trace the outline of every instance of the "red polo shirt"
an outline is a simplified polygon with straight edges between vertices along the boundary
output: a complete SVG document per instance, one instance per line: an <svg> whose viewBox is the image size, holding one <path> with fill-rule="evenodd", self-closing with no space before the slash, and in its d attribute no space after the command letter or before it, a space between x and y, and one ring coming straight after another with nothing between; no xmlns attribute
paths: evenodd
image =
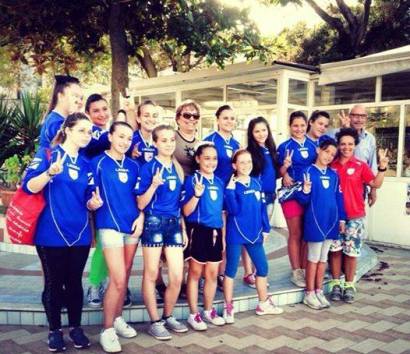
<svg viewBox="0 0 410 354"><path fill-rule="evenodd" d="M341 164L339 159L334 160L331 165L331 166L337 173L340 179L340 185L343 193L345 210L348 219L352 219L366 216L365 215L364 190L364 186L374 180L375 176L368 165L364 162L358 159L353 156L353 157L343 164Z"/></svg>

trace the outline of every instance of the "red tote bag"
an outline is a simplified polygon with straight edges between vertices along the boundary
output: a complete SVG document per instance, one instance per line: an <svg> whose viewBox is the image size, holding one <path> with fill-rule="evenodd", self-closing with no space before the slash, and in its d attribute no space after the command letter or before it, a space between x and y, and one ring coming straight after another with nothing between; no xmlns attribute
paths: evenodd
<svg viewBox="0 0 410 354"><path fill-rule="evenodd" d="M34 237L38 219L45 206L45 200L42 191L36 194L27 194L20 186L14 196L6 212L6 225L9 236L12 243L17 244L33 245Z"/></svg>
<svg viewBox="0 0 410 354"><path fill-rule="evenodd" d="M32 245L34 244L34 237L38 219L45 206L46 202L44 198L43 191L35 194L28 194L20 187L19 187L12 199L6 213L6 226L11 243L17 244ZM48 160L50 160L51 151L47 148L46 155Z"/></svg>

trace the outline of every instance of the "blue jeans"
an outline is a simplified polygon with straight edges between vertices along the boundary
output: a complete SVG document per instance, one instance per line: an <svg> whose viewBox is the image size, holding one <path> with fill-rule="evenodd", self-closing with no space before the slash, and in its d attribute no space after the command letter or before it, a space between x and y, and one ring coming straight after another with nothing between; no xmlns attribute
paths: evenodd
<svg viewBox="0 0 410 354"><path fill-rule="evenodd" d="M183 240L179 219L180 218L174 217L147 215L144 222L144 229L142 234L141 239L142 246L147 247L183 247Z"/></svg>
<svg viewBox="0 0 410 354"><path fill-rule="evenodd" d="M262 277L266 277L268 274L268 264L266 256L262 242L258 242L254 244L226 244L226 264L225 275L231 278L235 278L238 266L241 253L242 246L245 247L256 269L256 276Z"/></svg>

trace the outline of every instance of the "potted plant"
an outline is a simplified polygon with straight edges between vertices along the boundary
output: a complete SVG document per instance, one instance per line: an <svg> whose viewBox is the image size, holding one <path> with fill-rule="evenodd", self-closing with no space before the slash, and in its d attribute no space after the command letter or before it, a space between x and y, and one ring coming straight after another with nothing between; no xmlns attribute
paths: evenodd
<svg viewBox="0 0 410 354"><path fill-rule="evenodd" d="M31 160L31 155L25 155L21 158L16 154L11 157L5 160L1 168L0 175L1 182L0 189L0 197L3 205L6 209L8 207L20 182L25 169Z"/></svg>

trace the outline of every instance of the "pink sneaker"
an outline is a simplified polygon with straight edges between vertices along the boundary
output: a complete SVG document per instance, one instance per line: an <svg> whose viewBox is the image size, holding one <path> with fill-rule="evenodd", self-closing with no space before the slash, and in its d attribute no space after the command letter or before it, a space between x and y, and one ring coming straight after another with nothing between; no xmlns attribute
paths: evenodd
<svg viewBox="0 0 410 354"><path fill-rule="evenodd" d="M252 288L256 288L256 282L255 275L252 273L243 277L243 282L247 285Z"/></svg>

